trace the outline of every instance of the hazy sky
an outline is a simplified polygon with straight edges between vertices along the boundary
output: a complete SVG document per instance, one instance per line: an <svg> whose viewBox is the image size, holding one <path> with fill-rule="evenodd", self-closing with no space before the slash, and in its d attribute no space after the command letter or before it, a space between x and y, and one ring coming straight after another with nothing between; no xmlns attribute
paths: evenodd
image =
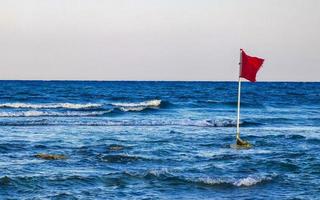
<svg viewBox="0 0 320 200"><path fill-rule="evenodd" d="M110 80L237 80L238 73L239 49L244 48L249 54L266 58L265 64L258 76L258 80L287 80L320 81L320 0L153 0L0 0L0 79L87 79Z"/></svg>

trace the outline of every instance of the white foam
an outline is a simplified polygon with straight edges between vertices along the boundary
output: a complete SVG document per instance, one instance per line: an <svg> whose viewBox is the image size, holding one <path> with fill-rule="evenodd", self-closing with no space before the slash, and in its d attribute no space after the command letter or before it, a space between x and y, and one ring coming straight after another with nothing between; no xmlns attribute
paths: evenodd
<svg viewBox="0 0 320 200"><path fill-rule="evenodd" d="M234 182L233 185L240 187L241 186L246 186L246 187L255 185L259 183L267 180L271 180L273 178L269 177L259 177L261 178L257 177L250 177L250 176L245 178L239 179L240 180Z"/></svg>
<svg viewBox="0 0 320 200"><path fill-rule="evenodd" d="M33 110L35 111L30 111L12 112L0 112L0 117L31 117L50 116L64 116L68 117L77 116L96 116L103 115L107 113L111 112L111 110L107 111L91 112L53 112L39 111Z"/></svg>
<svg viewBox="0 0 320 200"><path fill-rule="evenodd" d="M119 107L159 107L161 103L161 100L149 100L151 101L146 101L135 103L112 103L111 105Z"/></svg>
<svg viewBox="0 0 320 200"><path fill-rule="evenodd" d="M241 187L249 187L260 183L264 181L269 181L273 179L270 177L257 177L247 176L249 177L242 178L238 180L231 179L224 179L218 178L204 177L196 179L196 181L194 182L202 183L210 185L225 184L230 184L234 186Z"/></svg>
<svg viewBox="0 0 320 200"><path fill-rule="evenodd" d="M204 177L206 178L200 178L195 182L205 183L203 184L213 185L225 183L226 182L221 179L216 179L208 177Z"/></svg>
<svg viewBox="0 0 320 200"><path fill-rule="evenodd" d="M148 107L120 107L119 109L124 112L128 112L132 111L137 112L141 111L147 108Z"/></svg>
<svg viewBox="0 0 320 200"><path fill-rule="evenodd" d="M142 111L148 108L159 108L159 107L161 104L161 100L149 100L151 101L146 101L135 103L111 103L111 105L115 106L119 109L124 112L137 112Z"/></svg>
<svg viewBox="0 0 320 200"><path fill-rule="evenodd" d="M148 174L150 174L157 177L164 175L168 175L170 174L168 169L167 168L164 168L160 169L153 169L149 171L148 170Z"/></svg>
<svg viewBox="0 0 320 200"><path fill-rule="evenodd" d="M101 104L89 103L85 104L81 104L65 103L56 103L40 104L22 103L2 103L4 104L0 104L0 107L5 108L24 108L41 109L60 108L74 109L89 108L100 107L103 105Z"/></svg>

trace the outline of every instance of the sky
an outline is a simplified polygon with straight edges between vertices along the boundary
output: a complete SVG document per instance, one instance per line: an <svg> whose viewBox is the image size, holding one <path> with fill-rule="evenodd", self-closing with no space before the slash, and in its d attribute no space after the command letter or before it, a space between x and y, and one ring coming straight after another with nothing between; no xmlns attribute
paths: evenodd
<svg viewBox="0 0 320 200"><path fill-rule="evenodd" d="M257 77L257 81L320 81L320 0L157 0L0 0L0 79L29 80L166 80L191 81L236 81L238 76L239 49L244 48L247 54L265 58L265 63Z"/></svg>

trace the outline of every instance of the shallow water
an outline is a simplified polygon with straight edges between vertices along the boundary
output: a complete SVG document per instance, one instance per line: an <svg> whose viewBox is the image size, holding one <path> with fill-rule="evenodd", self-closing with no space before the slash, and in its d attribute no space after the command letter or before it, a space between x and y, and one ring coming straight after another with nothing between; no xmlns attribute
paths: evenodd
<svg viewBox="0 0 320 200"><path fill-rule="evenodd" d="M282 199L318 199L320 192L320 88L320 83L244 83L242 92L241 123L241 135L255 146L248 150L237 150L229 147L234 143L237 93L237 83L233 82L89 82L77 81L73 82L57 81L0 81L0 199L200 199L223 199L227 198L250 199L268 199L276 197ZM42 160L33 156L39 153L63 154L69 158L65 160Z"/></svg>

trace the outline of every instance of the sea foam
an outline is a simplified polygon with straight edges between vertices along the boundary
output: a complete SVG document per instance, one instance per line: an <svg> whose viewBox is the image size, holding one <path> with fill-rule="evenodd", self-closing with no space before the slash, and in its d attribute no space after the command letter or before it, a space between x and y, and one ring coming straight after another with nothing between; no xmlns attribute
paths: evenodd
<svg viewBox="0 0 320 200"><path fill-rule="evenodd" d="M103 104L93 103L80 104L72 103L41 103L37 104L29 103L2 103L1 105L0 103L0 108L7 108L20 109L18 108L27 109L57 109L61 108L68 109L82 109L99 108L103 107ZM121 111L126 112L135 111L137 112L142 111L148 108L158 108L161 104L161 100L149 100L151 101L146 101L135 103L112 103L108 104L111 105L117 108Z"/></svg>
<svg viewBox="0 0 320 200"><path fill-rule="evenodd" d="M151 101L146 101L135 103L111 103L111 105L119 107L142 107L140 106L147 107L158 107L160 106L162 101L160 100L149 100Z"/></svg>
<svg viewBox="0 0 320 200"><path fill-rule="evenodd" d="M10 112L0 112L0 117L66 117L85 116L97 116L104 115L104 114L112 112L112 110L106 111L88 112L62 112L44 111L30 110L32 111L28 111Z"/></svg>
<svg viewBox="0 0 320 200"><path fill-rule="evenodd" d="M239 187L246 187L253 186L260 183L271 181L275 175L271 176L250 176L238 179L229 179L217 178L213 178L209 177L199 178L195 180L192 180L192 182L201 183L210 185L214 185L225 184L234 186Z"/></svg>
<svg viewBox="0 0 320 200"><path fill-rule="evenodd" d="M0 104L0 108L23 108L42 109L46 109L59 108L74 109L93 108L101 107L103 105L101 104L90 103L84 104L65 103L54 103L40 104L22 103L2 103L4 104Z"/></svg>
<svg viewBox="0 0 320 200"><path fill-rule="evenodd" d="M121 111L126 112L139 112L149 108L159 108L162 102L161 100L149 100L151 101L146 101L135 103L111 103L111 105L116 107L117 108Z"/></svg>

